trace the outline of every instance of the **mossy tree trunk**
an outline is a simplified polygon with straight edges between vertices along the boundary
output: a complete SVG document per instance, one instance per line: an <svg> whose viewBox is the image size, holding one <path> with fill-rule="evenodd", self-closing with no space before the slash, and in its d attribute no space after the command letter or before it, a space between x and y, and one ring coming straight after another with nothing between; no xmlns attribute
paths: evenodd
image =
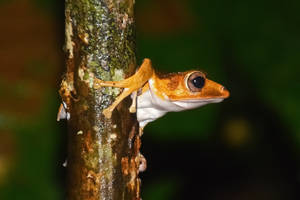
<svg viewBox="0 0 300 200"><path fill-rule="evenodd" d="M102 114L102 110L110 105L121 89L113 88L102 88L97 90L93 89L93 81L95 77L104 80L112 80L116 81L126 78L134 73L136 64L135 53L135 28L133 12L134 0L66 0L65 8L66 26L66 40L65 45L67 72L61 86L60 93L70 115L68 122L68 148L67 169L68 173L67 190L67 200L95 200L103 199L107 200L140 199L140 181L138 177L138 170L140 162L139 148L141 144L135 115L130 114L128 110L131 100L128 98L121 103L114 112L111 119L106 119Z"/></svg>

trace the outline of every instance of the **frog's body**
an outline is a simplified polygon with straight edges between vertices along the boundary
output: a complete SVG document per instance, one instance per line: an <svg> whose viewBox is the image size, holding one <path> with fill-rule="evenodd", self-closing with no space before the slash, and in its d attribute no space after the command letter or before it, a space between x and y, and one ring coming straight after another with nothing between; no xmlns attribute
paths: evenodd
<svg viewBox="0 0 300 200"><path fill-rule="evenodd" d="M169 94L162 92L158 92L155 86L155 82L153 79L149 79L148 83L150 88L141 94L142 95L137 96L137 119L139 122L141 127L144 127L147 123L151 122L164 115L168 112L177 112L185 110L192 109L202 106L209 103L215 103L219 102L223 100L222 98L206 99L202 99L200 102L199 99L192 99L194 98L188 99L188 98L180 100L181 99L172 100L170 93L173 91L168 88Z"/></svg>
<svg viewBox="0 0 300 200"><path fill-rule="evenodd" d="M104 110L103 113L107 118L110 118L113 111L118 104L126 97L131 94L132 94L133 103L130 109L131 112L137 112L137 119L141 128L145 127L148 123L153 121L169 112L177 112L196 108L211 103L217 103L228 97L229 97L229 92L221 85L206 78L206 77L201 71L191 71L167 74L159 77L154 71L152 67L150 59L144 59L143 63L136 73L132 76L124 80L115 82L113 81L104 81L97 79L95 81L95 88L106 86L117 87L124 88L123 92L118 96L111 106Z"/></svg>

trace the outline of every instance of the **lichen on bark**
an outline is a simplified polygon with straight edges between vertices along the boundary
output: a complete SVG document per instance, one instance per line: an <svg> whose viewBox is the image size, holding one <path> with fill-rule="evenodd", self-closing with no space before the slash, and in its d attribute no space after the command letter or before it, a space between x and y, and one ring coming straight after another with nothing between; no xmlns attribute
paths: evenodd
<svg viewBox="0 0 300 200"><path fill-rule="evenodd" d="M61 86L60 93L70 115L68 122L68 176L67 199L90 199L140 199L139 191L140 181L137 176L140 159L139 149L141 141L137 133L138 128L135 117L127 111L131 100L127 99L118 106L111 119L105 119L101 111L112 103L114 99L119 93L121 89L111 88L102 88L98 90L93 89L93 81L95 77L104 80L112 80L116 81L126 78L134 72L136 64L135 53L135 27L133 13L134 0L66 0L65 14L66 18L66 44L65 42L67 72Z"/></svg>

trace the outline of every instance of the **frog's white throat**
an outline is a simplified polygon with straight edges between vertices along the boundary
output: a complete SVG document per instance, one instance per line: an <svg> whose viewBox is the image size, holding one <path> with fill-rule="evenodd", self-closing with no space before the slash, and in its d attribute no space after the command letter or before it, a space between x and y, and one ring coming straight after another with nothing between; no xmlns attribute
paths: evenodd
<svg viewBox="0 0 300 200"><path fill-rule="evenodd" d="M150 80L149 82L149 90L145 92L137 97L137 119L139 123L140 127L145 127L148 123L153 121L161 117L167 113L168 112L177 112L191 109L203 106L204 105L211 103L217 103L222 101L223 99L222 98L210 99L197 99L177 101L171 101L168 99L162 99L155 94L153 86L152 85Z"/></svg>

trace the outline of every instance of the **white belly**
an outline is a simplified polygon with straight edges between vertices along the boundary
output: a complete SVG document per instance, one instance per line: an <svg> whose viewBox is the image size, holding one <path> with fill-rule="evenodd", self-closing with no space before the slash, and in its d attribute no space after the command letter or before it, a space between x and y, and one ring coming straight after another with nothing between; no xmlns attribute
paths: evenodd
<svg viewBox="0 0 300 200"><path fill-rule="evenodd" d="M221 101L224 99L210 99L202 100L198 99L181 101L171 101L167 99L164 100L156 96L154 92L151 90L151 86L150 85L150 89L139 96L137 98L137 119L139 122L140 127L143 127L150 122L151 122L161 117L167 113L168 112L177 112L185 110L187 110L199 107L205 105L209 103L216 103Z"/></svg>

